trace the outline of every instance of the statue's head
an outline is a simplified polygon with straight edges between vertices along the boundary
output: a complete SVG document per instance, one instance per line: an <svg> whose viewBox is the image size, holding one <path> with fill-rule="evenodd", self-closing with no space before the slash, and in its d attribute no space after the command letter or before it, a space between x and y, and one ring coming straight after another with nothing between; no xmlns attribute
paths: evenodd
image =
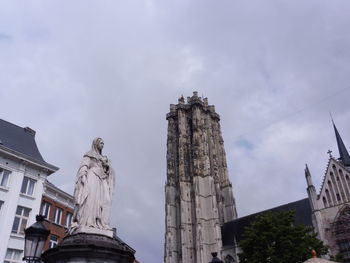
<svg viewBox="0 0 350 263"><path fill-rule="evenodd" d="M102 154L102 150L104 146L104 142L103 139L102 139L98 137L99 138L95 138L93 141L92 145L92 149L100 154Z"/></svg>

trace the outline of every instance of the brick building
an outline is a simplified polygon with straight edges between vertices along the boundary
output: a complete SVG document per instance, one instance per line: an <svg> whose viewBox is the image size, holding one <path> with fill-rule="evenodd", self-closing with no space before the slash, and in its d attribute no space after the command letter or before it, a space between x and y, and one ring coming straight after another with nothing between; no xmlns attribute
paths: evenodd
<svg viewBox="0 0 350 263"><path fill-rule="evenodd" d="M62 240L66 233L66 231L70 225L72 221L73 214L74 208L74 197L60 189L53 184L45 180L40 213L46 217L46 219L44 222L45 226L51 231L49 236L46 242L44 247L44 251L50 248L54 247Z"/></svg>

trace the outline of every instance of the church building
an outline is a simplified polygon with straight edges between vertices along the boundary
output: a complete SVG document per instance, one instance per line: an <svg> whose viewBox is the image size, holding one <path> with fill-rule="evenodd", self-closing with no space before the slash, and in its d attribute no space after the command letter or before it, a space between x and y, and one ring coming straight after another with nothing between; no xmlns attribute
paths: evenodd
<svg viewBox="0 0 350 263"><path fill-rule="evenodd" d="M291 210L295 211L295 223L313 227L318 236L329 248L329 255L341 254L345 263L350 263L350 156L340 135L334 123L333 124L339 152L339 159L330 155L320 192L316 192L308 166L306 164L305 173L307 188L307 197L303 199L240 218L237 217L236 206L232 191L232 185L228 176L225 151L219 122L220 118L213 105L208 105L208 99L199 97L195 91L192 97L188 97L186 103L183 97L179 98L177 105L170 105L170 111L167 115L168 125L167 150L167 179L165 187L165 204L166 220L164 258L164 263L208 263L211 259L210 252L218 252L219 256L226 263L239 262L238 254L240 253L239 243L243 236L245 227L250 225L259 214L269 211L284 211Z"/></svg>
<svg viewBox="0 0 350 263"><path fill-rule="evenodd" d="M318 195L312 182L311 175L307 166L306 165L305 174L307 182L307 191L312 210L313 223L315 230L318 234L320 239L324 241L329 247L330 252L332 255L341 254L344 262L350 262L350 176L350 157L346 147L333 121L333 124L339 152L339 158L334 158L329 150L330 155L320 192Z"/></svg>
<svg viewBox="0 0 350 263"><path fill-rule="evenodd" d="M222 227L222 238L223 242L222 253L222 258L225 259L225 263L234 262L239 262L238 255L241 251L238 245L243 236L244 228L250 225L257 215L269 211L275 212L291 210L295 211L295 224L302 224L313 227L314 231L318 234L318 238L324 242L329 248L329 254L334 256L338 254L342 255L344 263L350 263L350 176L350 157L346 147L334 123L333 124L334 130L339 152L339 158L334 158L329 150L330 155L320 192L316 193L316 189L313 184L311 174L307 164L305 168L305 175L307 186L307 198L283 205L264 211L236 219L226 223Z"/></svg>

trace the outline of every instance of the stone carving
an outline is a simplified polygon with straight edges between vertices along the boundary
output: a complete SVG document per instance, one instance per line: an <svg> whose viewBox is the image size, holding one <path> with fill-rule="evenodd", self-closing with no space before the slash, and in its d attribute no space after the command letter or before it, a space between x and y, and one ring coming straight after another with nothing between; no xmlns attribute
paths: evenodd
<svg viewBox="0 0 350 263"><path fill-rule="evenodd" d="M187 98L187 104L182 96L177 105L170 105L170 111L167 115L168 125L167 150L167 180L165 188L166 204L166 222L164 263L171 263L185 262L190 263L205 263L211 260L210 253L214 251L221 252L222 247L220 226L224 223L235 219L237 216L234 198L232 192L232 187L228 175L225 153L219 120L219 116L215 111L214 106L208 105L208 100L200 98L195 91L193 96Z"/></svg>
<svg viewBox="0 0 350 263"><path fill-rule="evenodd" d="M75 208L72 225L69 230L69 234L82 233L92 233L101 234L113 237L113 232L109 224L110 211L115 178L114 179L114 174L110 161L106 156L102 155L102 150L104 146L104 142L100 137L93 140L91 149L84 156L78 171L77 174L75 189L74 193L75 199Z"/></svg>

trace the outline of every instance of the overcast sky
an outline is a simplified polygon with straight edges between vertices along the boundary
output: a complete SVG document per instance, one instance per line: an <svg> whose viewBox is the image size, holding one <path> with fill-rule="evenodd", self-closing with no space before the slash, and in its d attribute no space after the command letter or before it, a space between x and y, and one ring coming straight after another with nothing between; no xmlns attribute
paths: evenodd
<svg viewBox="0 0 350 263"><path fill-rule="evenodd" d="M109 156L116 171L117 181L111 224L117 227L119 236L135 249L137 257L142 263L163 261L164 212L164 185L166 178L166 137L167 123L165 116L171 103L176 103L179 95L190 96L195 90L207 97L220 115L229 169L239 216L245 215L306 197L304 167L308 163L316 188L320 188L328 158L327 149L339 156L329 114L330 110L347 146L350 147L350 105L350 1L295 0L283 1L210 0L142 1L138 0L116 1L9 1L0 1L0 78L1 118L23 127L28 126L37 131L36 141L45 160L61 168L50 177L50 181L72 194L77 169L84 153L90 149L92 139L100 135L105 141L104 153Z"/></svg>

